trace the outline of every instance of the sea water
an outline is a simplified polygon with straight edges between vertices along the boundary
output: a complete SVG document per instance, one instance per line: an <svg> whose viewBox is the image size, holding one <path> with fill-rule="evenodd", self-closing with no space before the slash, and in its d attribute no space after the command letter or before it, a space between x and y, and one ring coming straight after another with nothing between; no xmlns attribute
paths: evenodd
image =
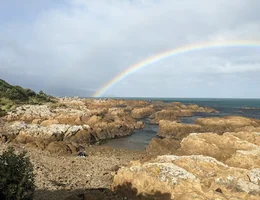
<svg viewBox="0 0 260 200"><path fill-rule="evenodd" d="M180 102L186 104L196 104L200 106L205 106L213 108L221 112L218 113L194 113L194 116L190 117L183 117L180 119L182 123L187 123L191 124L195 123L196 119L202 117L208 117L229 116L231 115L248 117L251 118L260 119L260 99L226 99L192 98L194 99L188 98L129 98L123 98L126 99L149 100L153 101L157 100L167 102ZM146 125L145 129L136 130L132 135L120 138L105 141L102 145L109 146L116 148L123 148L135 150L144 150L148 146L151 139L157 137L158 125L151 124L149 119L145 119L144 121Z"/></svg>

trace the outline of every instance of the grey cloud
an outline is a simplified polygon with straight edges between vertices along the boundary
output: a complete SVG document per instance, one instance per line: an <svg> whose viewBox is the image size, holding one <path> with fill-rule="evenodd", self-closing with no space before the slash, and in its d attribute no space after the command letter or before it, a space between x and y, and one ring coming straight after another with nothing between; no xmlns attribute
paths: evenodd
<svg viewBox="0 0 260 200"><path fill-rule="evenodd" d="M42 88L56 95L72 95L87 96L99 88L112 78L130 66L148 57L163 51L190 44L213 40L260 40L259 10L260 4L258 0L221 0L217 1L199 0L195 3L191 0L159 0L149 1L135 0L131 1L105 0L68 0L54 4L47 1L42 7L46 9L41 11L37 5L27 8L29 13L31 9L37 8L39 12L31 16L30 20L8 21L3 24L5 28L0 28L0 34L4 39L0 41L0 68L1 78L11 80L18 84L34 87L38 90ZM238 48L223 48L202 50L171 57L154 64L135 73L112 87L105 95L128 96L164 96L185 97L214 96L213 90L220 89L219 97L233 96L228 91L235 88L232 83L238 84L243 89L250 88L244 93L234 92L234 97L248 95L252 97L260 96L256 93L257 87L249 87L260 79L256 77L251 81L247 77L259 73L260 67L259 48L242 47Z"/></svg>

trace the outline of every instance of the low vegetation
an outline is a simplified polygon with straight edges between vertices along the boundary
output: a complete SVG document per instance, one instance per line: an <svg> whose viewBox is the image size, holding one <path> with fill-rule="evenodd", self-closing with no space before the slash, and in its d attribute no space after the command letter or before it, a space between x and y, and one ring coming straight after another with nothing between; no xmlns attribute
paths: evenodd
<svg viewBox="0 0 260 200"><path fill-rule="evenodd" d="M33 166L30 161L25 152L18 154L15 153L13 148L9 147L7 151L0 155L0 199L7 200L29 200L33 198L33 194L35 189L34 179Z"/></svg>
<svg viewBox="0 0 260 200"><path fill-rule="evenodd" d="M48 102L54 102L54 98L46 94L42 91L38 93L37 93L30 89L25 89L19 86L14 86L9 84L5 81L0 79L0 117L4 115L9 111L16 107L17 105L26 104L42 104Z"/></svg>

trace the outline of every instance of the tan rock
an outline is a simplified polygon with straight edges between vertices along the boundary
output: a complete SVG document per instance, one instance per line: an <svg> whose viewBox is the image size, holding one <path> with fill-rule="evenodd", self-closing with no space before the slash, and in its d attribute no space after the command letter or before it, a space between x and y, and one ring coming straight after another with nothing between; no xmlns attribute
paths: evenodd
<svg viewBox="0 0 260 200"><path fill-rule="evenodd" d="M114 178L113 187L114 190L131 198L135 199L134 193L142 197L149 196L153 199L160 199L160 195L162 198L168 195L167 199L187 200L185 199L218 199L222 200L231 199L246 199L255 200L259 198L260 190L259 185L252 182L248 179L248 170L230 167L220 162L213 158L199 155L187 156L176 156L169 155L165 156L160 156L153 160L144 163L134 162L127 167L120 168L117 174Z"/></svg>
<svg viewBox="0 0 260 200"><path fill-rule="evenodd" d="M153 117L154 119L152 121L153 124L158 124L160 120L167 120L174 121L178 119L178 116L175 110L162 110L157 112L156 112ZM191 115L193 114L191 113L190 113Z"/></svg>
<svg viewBox="0 0 260 200"><path fill-rule="evenodd" d="M232 157L228 159L224 162L226 163L230 166L238 167L248 169L259 168L260 166L260 147L256 148L258 149L250 150L238 150L231 156Z"/></svg>
<svg viewBox="0 0 260 200"><path fill-rule="evenodd" d="M42 121L40 125L43 126L49 126L53 124L59 124L59 121L55 119L51 119L49 120L44 120L43 123Z"/></svg>
<svg viewBox="0 0 260 200"><path fill-rule="evenodd" d="M49 143L49 141L47 140L42 140L38 139L40 140L35 140L31 142L27 143L26 143L25 147L28 148L33 148L37 149L44 150Z"/></svg>
<svg viewBox="0 0 260 200"><path fill-rule="evenodd" d="M238 132L227 132L223 134L225 136L232 135L239 138L239 139L247 141L256 145L260 146L260 134L259 132L249 131L245 132L247 131L240 132L242 131Z"/></svg>
<svg viewBox="0 0 260 200"><path fill-rule="evenodd" d="M199 180L195 176L183 169L173 164L169 163L146 163L142 165L141 164L135 165L128 168L122 168L118 171L116 176L114 177L113 190L130 198L135 198L133 197L139 196L143 199L142 197L148 196L152 197L153 195L159 199L174 199L178 194L172 189L174 188L179 191L183 190L185 185L186 192L191 192L190 188L194 188L196 190L201 191Z"/></svg>
<svg viewBox="0 0 260 200"><path fill-rule="evenodd" d="M250 181L251 182L257 185L260 185L260 168L256 168L254 169L253 169L248 172L248 176Z"/></svg>
<svg viewBox="0 0 260 200"><path fill-rule="evenodd" d="M49 144L48 145L45 150L51 153L52 154L62 155L71 154L72 152L72 151L69 147L68 145L63 142L59 142L55 141L57 142L52 142Z"/></svg>
<svg viewBox="0 0 260 200"><path fill-rule="evenodd" d="M6 119L12 121L17 120L28 121L30 122L34 120L35 119L47 119L54 116L55 114L50 110L49 106L45 105L25 105L18 107L13 111L7 114Z"/></svg>
<svg viewBox="0 0 260 200"><path fill-rule="evenodd" d="M242 167L244 166L242 158L244 154L239 153L242 152L248 152L248 156L247 160L254 160L255 155L254 154L255 151L258 152L259 147L256 145L245 140L242 140L230 133L222 135L211 133L202 133L198 134L194 133L189 135L181 141L181 146L178 150L179 154L192 155L201 155L210 156L225 162L226 160L230 159L232 160L226 161L233 166ZM253 163L258 164L256 159ZM252 161L251 164L252 166Z"/></svg>
<svg viewBox="0 0 260 200"><path fill-rule="evenodd" d="M176 139L168 138L161 139L159 138L153 138L150 142L148 148L147 146L146 152L151 153L149 154L162 155L171 154L176 153L176 151L179 147L180 149L180 141L174 140Z"/></svg>
<svg viewBox="0 0 260 200"><path fill-rule="evenodd" d="M148 117L155 112L154 108L150 106L142 108L134 108L131 113L131 116L136 119L140 119Z"/></svg>
<svg viewBox="0 0 260 200"><path fill-rule="evenodd" d="M65 141L69 141L72 142L79 144L94 144L97 140L98 139L94 137L94 136L89 129L85 129L78 131L76 134L71 136L72 137L67 137Z"/></svg>
<svg viewBox="0 0 260 200"><path fill-rule="evenodd" d="M188 124L182 124L177 122L165 120L161 120L159 123L159 125L158 136L163 137L171 137L177 139L181 139L188 135L190 133L194 132L198 132L201 128L201 126L200 125Z"/></svg>
<svg viewBox="0 0 260 200"><path fill-rule="evenodd" d="M141 129L145 128L145 123L141 121L138 121L135 126L135 129Z"/></svg>
<svg viewBox="0 0 260 200"><path fill-rule="evenodd" d="M42 124L40 123L44 120L40 119L34 119L32 122L32 124Z"/></svg>
<svg viewBox="0 0 260 200"><path fill-rule="evenodd" d="M229 131L233 131L239 128L242 128L247 126L251 126L255 127L260 126L260 122L259 120L247 118L239 116L226 116L228 117L224 117L204 118L198 118L195 123L203 127L203 132L209 131L210 132L221 133Z"/></svg>

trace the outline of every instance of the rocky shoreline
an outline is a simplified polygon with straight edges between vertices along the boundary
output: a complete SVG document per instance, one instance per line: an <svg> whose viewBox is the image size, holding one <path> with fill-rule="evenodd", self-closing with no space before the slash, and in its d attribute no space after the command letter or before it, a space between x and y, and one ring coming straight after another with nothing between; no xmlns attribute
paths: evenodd
<svg viewBox="0 0 260 200"><path fill-rule="evenodd" d="M179 200L200 199L259 199L260 191L260 120L235 116L203 118L198 118L195 124L180 124L180 117L194 116L194 113L213 113L218 111L213 109L192 104L186 105L178 102L170 103L158 101L126 100L103 99L57 98L57 102L40 105L24 105L17 107L0 120L0 133L1 151L12 145L18 151L27 150L30 158L34 165L37 190L35 194L35 199L162 199L175 199ZM147 118L151 119L151 123L159 125L158 138L152 139L146 151L133 151L125 149L116 149L98 145L102 140L122 137L130 135L136 130L145 128L145 124L142 120ZM83 152L87 156L81 157L77 156Z"/></svg>

